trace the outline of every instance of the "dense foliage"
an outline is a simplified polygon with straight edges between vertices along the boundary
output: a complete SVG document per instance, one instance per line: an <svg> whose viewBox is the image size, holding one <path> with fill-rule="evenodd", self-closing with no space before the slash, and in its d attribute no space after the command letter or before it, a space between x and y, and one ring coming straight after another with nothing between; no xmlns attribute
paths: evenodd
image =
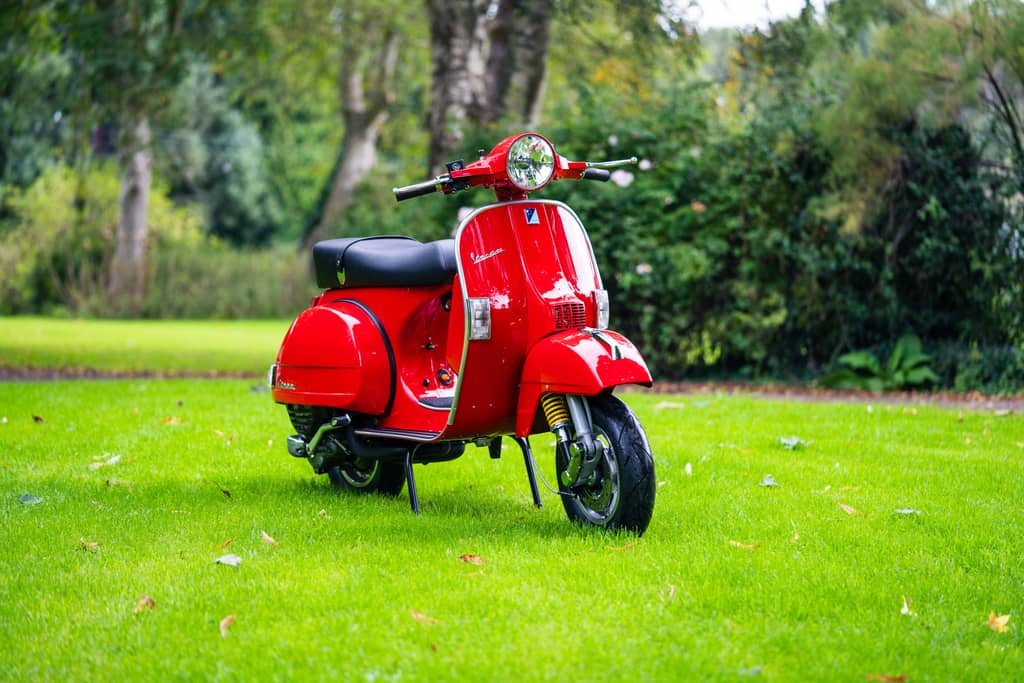
<svg viewBox="0 0 1024 683"><path fill-rule="evenodd" d="M919 336L942 386L1010 392L1024 385L1024 149L1020 112L1024 111L1024 6L1011 0L922 4L877 0L835 0L827 8L754 30L695 33L676 17L624 12L613 3L558 3L552 20L547 92L540 127L566 155L589 160L640 156L641 166L617 173L615 184L552 187L544 193L570 201L587 223L613 302L615 324L637 341L660 378L717 375L811 379L838 368L839 357L857 350L885 359L904 334ZM425 123L431 89L425 8L415 4L397 23L387 4L308 0L293 7L265 1L242 13L221 2L215 14L223 49L176 51L174 77L161 80L158 112L152 116L156 181L150 202L147 291L132 309L104 293L116 231L118 119L91 105L61 35L62 3L32 3L1 18L13 37L0 53L0 314L52 311L78 315L212 316L289 315L303 306L310 291L304 257L294 246L321 220L333 173L345 152L340 62L368 63L375 53L352 53L354 42L338 40L353 26L402 32L395 97L377 143L375 168L330 230L335 234L403 233L426 239L449 234L460 207L488 200L480 194L395 205L388 188L423 178L429 136ZM466 157L517 129L504 119L465 131Z"/></svg>

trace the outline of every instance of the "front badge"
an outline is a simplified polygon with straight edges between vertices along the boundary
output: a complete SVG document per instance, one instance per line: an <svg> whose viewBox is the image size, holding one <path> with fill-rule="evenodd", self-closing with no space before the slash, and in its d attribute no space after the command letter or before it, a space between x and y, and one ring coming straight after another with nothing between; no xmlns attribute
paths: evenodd
<svg viewBox="0 0 1024 683"><path fill-rule="evenodd" d="M538 210L534 207L524 208L524 211L527 225L540 225L540 220Z"/></svg>

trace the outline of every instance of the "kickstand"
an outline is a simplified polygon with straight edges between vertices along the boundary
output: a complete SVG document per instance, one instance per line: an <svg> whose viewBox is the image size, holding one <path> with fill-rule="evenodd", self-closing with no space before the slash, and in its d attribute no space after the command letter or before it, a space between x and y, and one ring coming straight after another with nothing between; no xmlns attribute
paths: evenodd
<svg viewBox="0 0 1024 683"><path fill-rule="evenodd" d="M414 514L420 515L420 508L413 470L412 455L411 448L407 453L405 458L404 465L410 502L411 508Z"/></svg>
<svg viewBox="0 0 1024 683"><path fill-rule="evenodd" d="M538 508L543 508L535 472L535 464L532 452L527 438L518 437L514 437L514 439L521 449L523 453L526 468L533 498L534 506Z"/></svg>

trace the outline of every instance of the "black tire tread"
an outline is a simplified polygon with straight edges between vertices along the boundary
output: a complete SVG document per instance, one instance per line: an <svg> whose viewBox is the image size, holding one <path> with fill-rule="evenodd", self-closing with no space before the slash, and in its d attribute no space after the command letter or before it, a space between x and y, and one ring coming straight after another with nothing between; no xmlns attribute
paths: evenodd
<svg viewBox="0 0 1024 683"><path fill-rule="evenodd" d="M627 530L640 535L646 530L652 517L656 493L656 480L653 455L645 431L633 411L621 400L609 394L588 398L594 423L604 430L618 459L620 488L620 499L618 509L604 527L613 530ZM579 504L574 497L561 496L567 514L573 521L584 524L592 524L579 509ZM565 490L560 482L559 489Z"/></svg>

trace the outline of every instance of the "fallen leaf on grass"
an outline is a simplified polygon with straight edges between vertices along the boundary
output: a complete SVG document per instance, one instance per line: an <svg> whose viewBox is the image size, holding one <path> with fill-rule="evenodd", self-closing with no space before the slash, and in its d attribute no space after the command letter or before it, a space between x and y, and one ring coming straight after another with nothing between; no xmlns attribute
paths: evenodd
<svg viewBox="0 0 1024 683"><path fill-rule="evenodd" d="M168 425L179 424L183 421L181 418L176 416L166 416L161 418L161 422Z"/></svg>
<svg viewBox="0 0 1024 683"><path fill-rule="evenodd" d="M432 617L426 615L419 612L414 609L410 609L411 616L416 620L420 622L427 625L436 625L441 623L440 621Z"/></svg>
<svg viewBox="0 0 1024 683"><path fill-rule="evenodd" d="M46 421L43 417L37 415L33 415L32 418L34 422L38 424L43 423L47 422Z"/></svg>
<svg viewBox="0 0 1024 683"><path fill-rule="evenodd" d="M903 603L900 611L901 615L914 617L918 614L910 609L910 604L911 600L905 596L903 596Z"/></svg>
<svg viewBox="0 0 1024 683"><path fill-rule="evenodd" d="M213 547L215 550L219 550L225 548L232 543L233 539L232 538L228 538Z"/></svg>
<svg viewBox="0 0 1024 683"><path fill-rule="evenodd" d="M995 612L990 612L987 622L987 625L994 631L998 633L1005 633L1009 631L1008 622L1011 615L1007 614L1006 615L996 616Z"/></svg>
<svg viewBox="0 0 1024 683"><path fill-rule="evenodd" d="M758 486L765 487L778 487L779 485L771 474L766 474Z"/></svg>
<svg viewBox="0 0 1024 683"><path fill-rule="evenodd" d="M638 540L631 543L618 547L612 548L617 551L625 551L633 548L639 545L640 541Z"/></svg>
<svg viewBox="0 0 1024 683"><path fill-rule="evenodd" d="M261 530L261 537L264 542L274 547L278 547L277 541L266 533L266 532Z"/></svg>
<svg viewBox="0 0 1024 683"><path fill-rule="evenodd" d="M156 605L154 600L148 595L143 595L138 601L133 611L136 615L146 610L150 610L155 609Z"/></svg>
<svg viewBox="0 0 1024 683"><path fill-rule="evenodd" d="M226 637L231 626L235 622L236 618L234 614L230 614L223 619L219 623L219 629L222 637Z"/></svg>
<svg viewBox="0 0 1024 683"><path fill-rule="evenodd" d="M660 596L661 602L666 602L674 597L676 589L674 585L670 584L667 591Z"/></svg>
<svg viewBox="0 0 1024 683"><path fill-rule="evenodd" d="M485 562L482 558L474 554L462 554L459 559L464 563L469 563L475 565L481 565Z"/></svg>
<svg viewBox="0 0 1024 683"><path fill-rule="evenodd" d="M873 681L881 681L884 683L905 683L908 679L906 674L866 674L866 680Z"/></svg>
<svg viewBox="0 0 1024 683"><path fill-rule="evenodd" d="M35 505L43 503L43 499L37 496L30 494L26 493L22 494L18 497L18 502L23 505Z"/></svg>
<svg viewBox="0 0 1024 683"><path fill-rule="evenodd" d="M330 516L326 509L321 509L318 513L318 515L326 519L330 519Z"/></svg>
<svg viewBox="0 0 1024 683"><path fill-rule="evenodd" d="M216 559L215 563L233 567L239 567L242 561L242 558L235 554L226 554Z"/></svg>
<svg viewBox="0 0 1024 683"><path fill-rule="evenodd" d="M106 456L110 456L105 460L99 460L88 464L88 469L95 470L103 467L114 466L121 462L122 459L120 455L111 455L105 452L102 456L96 456L100 458Z"/></svg>
<svg viewBox="0 0 1024 683"><path fill-rule="evenodd" d="M98 549L101 543L97 541L87 541L84 537L80 538L81 548L86 551L94 551Z"/></svg>
<svg viewBox="0 0 1024 683"><path fill-rule="evenodd" d="M848 515L861 515L860 511L857 510L851 506L847 505L843 503L837 503L840 508Z"/></svg>
<svg viewBox="0 0 1024 683"><path fill-rule="evenodd" d="M760 544L754 543L746 544L739 541L734 540L730 540L729 543L730 546L746 550L754 550L760 547Z"/></svg>
<svg viewBox="0 0 1024 683"><path fill-rule="evenodd" d="M213 432L217 437L223 437L224 433L224 432L218 429L214 429Z"/></svg>

